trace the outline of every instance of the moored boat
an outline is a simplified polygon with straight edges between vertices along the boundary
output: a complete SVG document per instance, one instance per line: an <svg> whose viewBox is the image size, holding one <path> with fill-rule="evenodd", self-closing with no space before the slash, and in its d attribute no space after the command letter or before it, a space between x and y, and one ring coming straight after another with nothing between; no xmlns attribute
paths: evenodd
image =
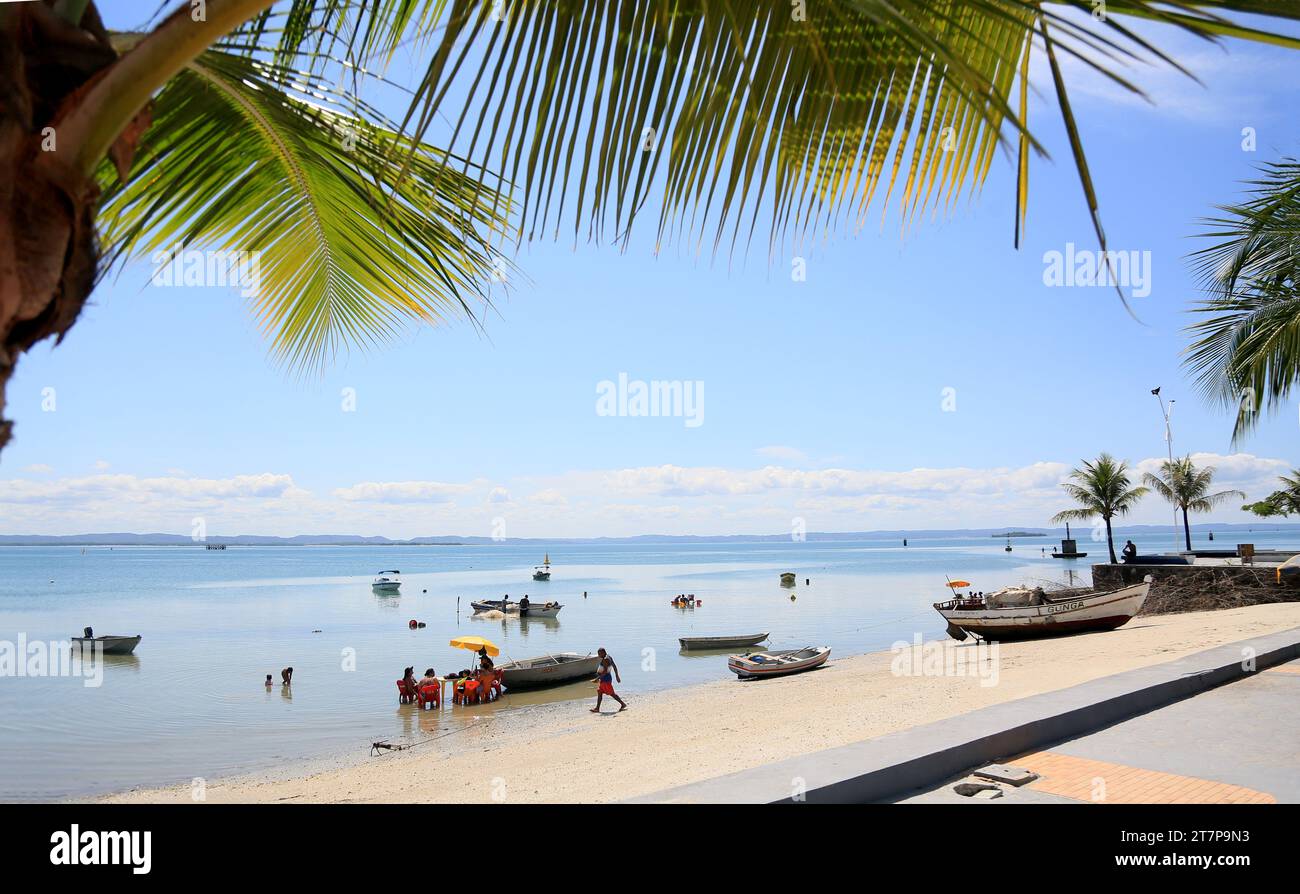
<svg viewBox="0 0 1300 894"><path fill-rule="evenodd" d="M799 649L758 652L745 655L731 655L728 660L728 668L742 679L782 676L811 670L822 665L828 660L831 650L830 646L818 646Z"/></svg>
<svg viewBox="0 0 1300 894"><path fill-rule="evenodd" d="M549 554L545 554L544 561L542 565L535 567L534 572L532 576L534 581L549 581L551 574L550 569Z"/></svg>
<svg viewBox="0 0 1300 894"><path fill-rule="evenodd" d="M969 635L992 640L1008 640L1047 637L1072 633L1116 629L1131 620L1141 609L1148 594L1152 578L1148 575L1142 583L1118 589L1081 595L1076 592L1056 595L1038 589L1010 588L980 597L960 597L933 605L948 622L947 634L960 641Z"/></svg>
<svg viewBox="0 0 1300 894"><path fill-rule="evenodd" d="M539 603L530 601L525 612L520 602L514 602L507 600L484 600L471 602L471 607L477 612L494 610L501 611L509 615L516 615L529 618L554 618L564 606L557 602L551 602Z"/></svg>
<svg viewBox="0 0 1300 894"><path fill-rule="evenodd" d="M765 632L756 634L726 636L686 637L678 638L683 650L700 650L738 648L757 644L768 639L769 634Z"/></svg>
<svg viewBox="0 0 1300 894"><path fill-rule="evenodd" d="M379 572L372 582L372 589L378 592L394 593L399 591L401 586L400 571L393 570Z"/></svg>
<svg viewBox="0 0 1300 894"><path fill-rule="evenodd" d="M74 645L84 649L100 648L105 655L130 655L142 639L140 635L132 636L122 636L105 635L93 637L74 637L70 640Z"/></svg>
<svg viewBox="0 0 1300 894"><path fill-rule="evenodd" d="M503 679L507 690L556 685L594 678L600 656L565 652L519 660L497 665L497 669L503 673Z"/></svg>
<svg viewBox="0 0 1300 894"><path fill-rule="evenodd" d="M782 586L789 587L795 586L796 582L796 576L794 572L785 572L780 574L780 582Z"/></svg>

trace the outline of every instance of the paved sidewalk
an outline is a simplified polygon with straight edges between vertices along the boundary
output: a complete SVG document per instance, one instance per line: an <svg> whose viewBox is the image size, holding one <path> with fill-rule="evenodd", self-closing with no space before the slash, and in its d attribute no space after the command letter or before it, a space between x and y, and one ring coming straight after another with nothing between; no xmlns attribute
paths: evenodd
<svg viewBox="0 0 1300 894"><path fill-rule="evenodd" d="M1300 659L1261 672L1087 735L1004 761L1037 772L1042 778L1020 789L1006 786L1002 798L979 802L953 793L955 779L924 793L906 798L901 803L1276 803L1300 803Z"/></svg>

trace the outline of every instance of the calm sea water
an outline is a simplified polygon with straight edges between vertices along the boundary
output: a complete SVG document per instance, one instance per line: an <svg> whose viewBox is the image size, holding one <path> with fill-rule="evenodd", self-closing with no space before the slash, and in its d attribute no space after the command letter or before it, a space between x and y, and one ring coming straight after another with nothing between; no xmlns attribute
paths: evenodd
<svg viewBox="0 0 1300 894"><path fill-rule="evenodd" d="M135 656L104 659L102 686L91 688L75 677L0 676L0 799L46 800L229 775L353 751L363 756L373 740L415 741L452 732L488 711L496 723L521 722L538 709L582 711L590 685L511 696L489 707L425 713L398 704L394 682L407 664L447 672L468 666L471 655L447 645L456 634L481 634L499 645L505 659L606 647L619 663L626 698L670 687L730 678L724 654L681 654L677 637L771 631L771 648L826 644L839 656L885 649L901 638L942 636L944 626L929 604L945 597L944 575L966 579L982 590L1025 581L1065 581L1067 566L1086 584L1088 564L1041 557L1048 538L1017 539L1010 554L1000 541L984 538L897 541L584 545L580 544L396 547L232 547L221 552L189 547L0 547L0 642L65 640L90 624L98 634L142 634ZM557 620L483 620L470 617L469 600L508 595L565 604ZM377 596L369 586L376 571L400 568L404 581L400 596ZM1294 545L1296 534L1249 534L1258 547ZM544 552L551 557L554 578L547 584L529 579ZM676 593L693 593L704 602L694 610L675 609L668 601ZM291 692L279 686L279 669L296 668ZM778 585L780 571L799 575L793 592ZM1173 546L1155 541L1144 533L1143 550ZM1214 545L1224 547L1243 537L1224 535ZM1080 545L1101 558L1105 544ZM409 619L425 621L425 629L409 630ZM263 687L266 673L276 675L272 690Z"/></svg>

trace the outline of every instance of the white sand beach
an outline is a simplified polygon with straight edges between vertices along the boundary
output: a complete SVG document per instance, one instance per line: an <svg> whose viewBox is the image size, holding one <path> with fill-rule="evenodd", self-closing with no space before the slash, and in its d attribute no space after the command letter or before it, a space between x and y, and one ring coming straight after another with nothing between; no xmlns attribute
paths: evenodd
<svg viewBox="0 0 1300 894"><path fill-rule="evenodd" d="M479 727L402 752L340 760L338 766L314 767L302 775L263 775L206 781L205 802L604 802L620 800L924 724L997 703L1071 686L1091 679L1170 660L1219 645L1300 626L1300 603L1282 603L1221 611L1141 617L1116 631L1000 645L997 685L987 686L974 676L894 676L892 652L836 658L822 671L784 678L743 683L734 679L642 696L633 690L622 692L631 707L621 714L592 715L592 700L566 702L523 722L500 726L488 719ZM119 802L194 802L189 786L129 791L104 800Z"/></svg>

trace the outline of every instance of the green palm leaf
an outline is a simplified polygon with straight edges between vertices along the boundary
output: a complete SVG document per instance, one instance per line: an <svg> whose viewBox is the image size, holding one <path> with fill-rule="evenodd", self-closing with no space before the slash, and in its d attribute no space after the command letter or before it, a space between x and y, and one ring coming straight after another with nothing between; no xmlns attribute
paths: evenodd
<svg viewBox="0 0 1300 894"><path fill-rule="evenodd" d="M1026 191L1028 148L1039 148L1025 130L1022 95L1026 60L1035 40L1047 40L1052 59L1067 54L1135 93L1124 68L1134 60L1154 58L1177 67L1179 63L1123 24L1124 17L1165 22L1209 39L1223 35L1300 47L1300 40L1240 25L1226 15L1251 12L1298 20L1300 6L1256 1L1157 3L1140 0L1110 0L1100 18L1070 14L1095 9L1089 2L1040 3L1036 0L756 0L649 0L615 3L568 0L414 2L382 0L360 7L348 0L298 0L294 12L307 8L365 62L387 63L404 40L424 35L432 15L443 26L403 124L422 140L443 111L453 124L448 146L519 185L518 238L556 237L568 218L575 238L624 240L652 196L658 196L658 239L684 238L714 249L749 241L761 217L769 221L770 243L824 232L841 222L861 226L872 198L896 194L905 221L978 190L1007 131L1020 140L1017 193ZM1100 242L1105 240L1083 150L1063 82L1055 83L1080 178ZM286 60L295 58L302 30L285 32L278 49ZM1025 214L1022 200L1017 211L1017 236Z"/></svg>
<svg viewBox="0 0 1300 894"><path fill-rule="evenodd" d="M1265 406L1273 410L1287 398L1300 376L1300 162L1293 159L1262 165L1260 178L1249 182L1247 201L1221 208L1223 215L1205 222L1210 229L1201 235L1216 242L1191 256L1206 296L1192 310L1202 318L1187 328L1195 339L1185 352L1185 363L1194 373L1205 397L1236 410L1233 438L1235 444L1255 426Z"/></svg>
<svg viewBox="0 0 1300 894"><path fill-rule="evenodd" d="M260 253L261 283L252 305L262 325L272 335L274 354L294 369L320 368L346 344L372 345L390 338L412 322L435 323L451 317L474 319L489 301L490 282L503 271L490 239L501 230L510 205L461 159L403 137L373 109L313 78L266 61L211 49L169 81L154 103L153 123L142 142L128 182L121 184L108 164L100 170L104 192L98 221L110 261L182 247L236 249Z"/></svg>

